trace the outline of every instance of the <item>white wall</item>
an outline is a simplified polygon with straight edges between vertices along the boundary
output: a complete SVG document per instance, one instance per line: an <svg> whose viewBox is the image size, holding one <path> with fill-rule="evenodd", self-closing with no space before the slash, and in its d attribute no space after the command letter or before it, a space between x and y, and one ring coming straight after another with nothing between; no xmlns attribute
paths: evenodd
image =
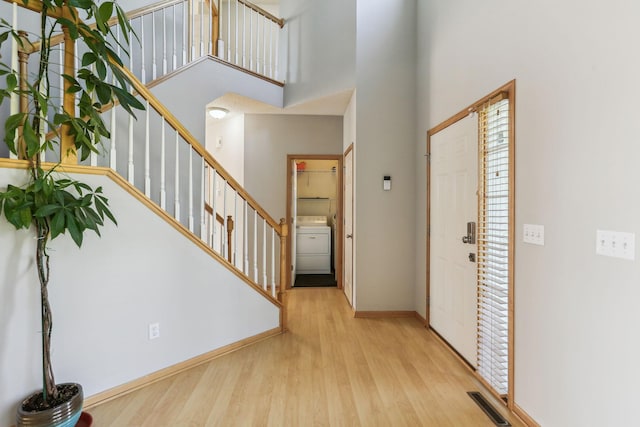
<svg viewBox="0 0 640 427"><path fill-rule="evenodd" d="M357 287L357 310L414 310L415 264L415 146L415 85L416 81L415 50L416 10L414 1L394 0L367 0L358 2L357 19L357 55L356 166L355 174L357 189L355 193L356 216L355 233L357 237L354 249L356 261ZM383 191L382 183L384 174L392 177L392 191Z"/></svg>
<svg viewBox="0 0 640 427"><path fill-rule="evenodd" d="M334 116L253 115L248 113L245 117L245 188L261 205L270 214L277 220L286 216L287 154L342 154L342 117Z"/></svg>
<svg viewBox="0 0 640 427"><path fill-rule="evenodd" d="M282 33L281 58L285 63L281 69L286 69L285 80L287 84L284 104L288 106L354 88L355 82L355 60L356 45L355 40L356 0L281 0L280 9L281 17L285 19L286 23Z"/></svg>
<svg viewBox="0 0 640 427"><path fill-rule="evenodd" d="M222 119L215 119L207 115L206 118L206 149L239 184L243 186L244 180L244 114L240 113L231 113Z"/></svg>
<svg viewBox="0 0 640 427"><path fill-rule="evenodd" d="M223 346L277 327L279 323L278 309L106 177L82 176L83 181L103 186L120 225L105 227L102 239L88 235L81 251L65 236L51 243L51 272L50 295L54 315L53 359L57 382L73 381L81 383L89 396ZM12 425L16 406L21 399L39 387L40 370L39 331L39 295L33 265L33 238L30 232L16 232L4 219L0 220L0 425ZM7 182L17 182L25 172L0 168L0 188L5 188ZM148 323L160 322L161 336L153 341L148 341Z"/></svg>
<svg viewBox="0 0 640 427"><path fill-rule="evenodd" d="M277 107L283 107L283 88L259 78L237 70L212 60L205 60L152 88L152 92L166 106L170 106L170 110L191 133L204 145L205 137L205 129L206 105L227 93L235 93Z"/></svg>
<svg viewBox="0 0 640 427"><path fill-rule="evenodd" d="M571 426L631 425L635 422L640 368L637 361L640 345L635 328L640 324L640 263L595 255L596 229L640 232L640 204L637 195L640 123L635 114L640 96L640 56L638 52L640 4L623 0L568 2L518 2L461 0L418 2L419 42L419 121L416 156L423 155L425 131L511 79L516 78L516 149L515 366L515 402L544 427ZM545 246L522 244L522 226L526 223L545 225ZM418 181L418 223L424 216L424 168L420 162ZM419 241L416 252L423 250ZM420 276L417 286L424 286Z"/></svg>

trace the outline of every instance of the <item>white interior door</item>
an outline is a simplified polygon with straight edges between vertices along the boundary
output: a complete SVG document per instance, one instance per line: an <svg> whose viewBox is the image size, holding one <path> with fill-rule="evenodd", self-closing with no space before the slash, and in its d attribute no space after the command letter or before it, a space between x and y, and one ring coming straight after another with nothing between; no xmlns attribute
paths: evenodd
<svg viewBox="0 0 640 427"><path fill-rule="evenodd" d="M345 155L344 160L344 249L344 275L343 286L345 294L349 302L353 307L353 150L349 150Z"/></svg>
<svg viewBox="0 0 640 427"><path fill-rule="evenodd" d="M291 169L291 217L290 225L291 259L291 286L293 287L295 283L296 273L296 259L297 221L297 172L295 160L292 160Z"/></svg>
<svg viewBox="0 0 640 427"><path fill-rule="evenodd" d="M477 118L467 117L431 136L430 194L430 326L437 332L471 364L476 367L477 315L477 284L475 259L470 261L470 254L476 255L476 244L463 243L462 239L467 233L467 222L477 222Z"/></svg>

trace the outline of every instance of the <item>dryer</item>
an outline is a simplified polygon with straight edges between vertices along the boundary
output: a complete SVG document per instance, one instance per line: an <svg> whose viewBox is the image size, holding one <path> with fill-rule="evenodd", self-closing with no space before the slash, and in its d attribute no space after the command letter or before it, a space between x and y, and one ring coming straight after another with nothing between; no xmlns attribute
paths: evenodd
<svg viewBox="0 0 640 427"><path fill-rule="evenodd" d="M331 274L331 228L327 224L327 216L298 216L296 230L296 268L297 274Z"/></svg>

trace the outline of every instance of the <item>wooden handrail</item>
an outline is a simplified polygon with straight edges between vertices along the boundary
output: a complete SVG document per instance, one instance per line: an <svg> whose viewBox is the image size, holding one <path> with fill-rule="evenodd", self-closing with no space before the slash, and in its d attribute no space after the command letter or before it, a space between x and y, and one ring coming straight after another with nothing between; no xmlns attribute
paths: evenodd
<svg viewBox="0 0 640 427"><path fill-rule="evenodd" d="M207 203L205 203L205 211L211 215L213 215L213 207ZM224 225L224 217L217 213L216 214L216 219L223 227Z"/></svg>
<svg viewBox="0 0 640 427"><path fill-rule="evenodd" d="M240 3L262 15L266 18L279 25L281 29L284 25L284 19L276 17L267 11L256 5L246 0L238 0L238 3Z"/></svg>

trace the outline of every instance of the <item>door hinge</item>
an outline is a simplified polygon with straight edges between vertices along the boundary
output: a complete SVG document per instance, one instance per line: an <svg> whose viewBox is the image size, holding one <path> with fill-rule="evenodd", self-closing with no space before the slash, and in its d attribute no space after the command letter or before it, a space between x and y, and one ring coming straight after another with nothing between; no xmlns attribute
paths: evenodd
<svg viewBox="0 0 640 427"><path fill-rule="evenodd" d="M431 153L427 153L424 155L429 163L431 160Z"/></svg>

